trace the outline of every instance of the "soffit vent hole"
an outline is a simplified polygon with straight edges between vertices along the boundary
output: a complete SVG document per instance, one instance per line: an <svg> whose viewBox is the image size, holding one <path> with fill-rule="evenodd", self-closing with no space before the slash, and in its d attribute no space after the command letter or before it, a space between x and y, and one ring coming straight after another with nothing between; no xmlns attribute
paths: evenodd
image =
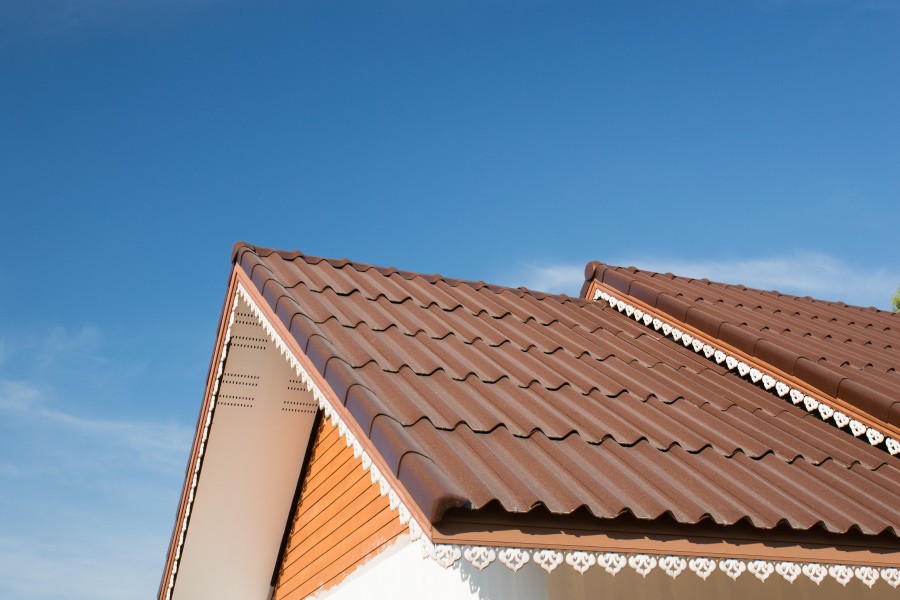
<svg viewBox="0 0 900 600"><path fill-rule="evenodd" d="M265 350L266 348L267 339L262 337L258 337L234 335L231 338L231 345L242 348L257 350Z"/></svg>

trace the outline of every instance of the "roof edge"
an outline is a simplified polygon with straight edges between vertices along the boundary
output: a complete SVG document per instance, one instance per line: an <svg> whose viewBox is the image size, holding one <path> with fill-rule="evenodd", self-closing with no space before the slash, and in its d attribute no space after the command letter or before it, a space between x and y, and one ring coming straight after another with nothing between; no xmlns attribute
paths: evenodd
<svg viewBox="0 0 900 600"><path fill-rule="evenodd" d="M640 272L650 275L660 275L688 282L698 282L735 288L739 288L745 291L768 294L776 294L781 297L799 300L805 300L817 303L836 307L875 312L887 317L900 318L900 313L882 309L874 306L865 306L810 296L800 296L779 291L774 289L770 290L759 288L749 287L737 282L714 281L707 279L674 274L670 272L653 271L632 266L621 266L613 265L597 260L593 260L588 262L585 268L585 282L584 293L591 279L602 279L603 272L612 272L624 275L630 272Z"/></svg>
<svg viewBox="0 0 900 600"><path fill-rule="evenodd" d="M229 277L227 289L220 316L200 408L195 425L195 433L185 469L185 477L176 512L176 516L169 542L165 564L157 595L158 600L168 599L170 597L176 569L190 514L189 510L200 467L201 447L204 443L203 432L208 425L207 418L214 395L213 391L220 377L220 369L225 357L225 349L229 335L237 285L237 279L233 271Z"/></svg>
<svg viewBox="0 0 900 600"><path fill-rule="evenodd" d="M801 378L783 372L755 356L740 351L721 339L708 335L694 327L632 297L626 302L604 290L618 292L618 288L595 280L592 290L593 297L609 303L615 309L678 342L718 364L725 364L728 370L736 370L741 377L749 377L754 384L761 381L765 389L798 405L803 405L808 412L818 411L824 421L828 421L837 428L843 429L849 425L849 432L854 438L864 435L872 446L884 446L884 450L891 455L900 455L900 436L896 427L882 421L840 398L826 394ZM826 400L822 402L809 394L814 394ZM661 319L660 316L673 322L675 326ZM651 310L659 312L654 315Z"/></svg>
<svg viewBox="0 0 900 600"><path fill-rule="evenodd" d="M337 259L308 254L298 250L288 251L256 246L239 240L232 247L232 262L244 268L248 275L252 275L244 263L243 257L246 252L252 253L259 261L275 253L285 261L291 261L299 258L310 264L317 264L323 261L338 269L348 266L359 272L374 270L386 277L396 275L407 280L421 278L431 284L442 282L451 287L456 287L463 284L477 290L484 288L498 294L507 291L521 297L526 294L539 299L551 298L561 302L571 301L577 303L583 302L583 297L537 290L522 286L514 287L505 285L489 283L482 280L463 279L446 276L439 273L426 273L401 269L391 266L385 267L357 261L353 261L346 258Z"/></svg>

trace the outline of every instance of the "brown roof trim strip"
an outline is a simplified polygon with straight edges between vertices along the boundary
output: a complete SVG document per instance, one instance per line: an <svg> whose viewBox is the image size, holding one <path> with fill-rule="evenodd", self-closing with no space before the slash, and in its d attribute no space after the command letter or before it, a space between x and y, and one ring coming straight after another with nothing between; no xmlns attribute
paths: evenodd
<svg viewBox="0 0 900 600"><path fill-rule="evenodd" d="M583 291L592 300L602 300L628 317L658 331L718 364L725 363L729 370L735 370L740 376L749 378L752 383L761 383L764 388L782 398L789 399L796 405L801 405L809 412L817 411L823 420L859 438L864 435L869 443L893 455L900 454L900 437L898 428L873 417L837 398L829 396L800 379L791 376L763 361L725 343L720 339L703 335L696 327L674 318L663 310L665 319L675 322L675 326L650 312L654 307L625 293L628 301L615 297L621 290L607 283L594 279L586 282ZM591 273L591 263L585 274Z"/></svg>
<svg viewBox="0 0 900 600"><path fill-rule="evenodd" d="M887 538L864 536L838 536L822 531L807 531L799 539L795 531L785 528L763 533L743 522L725 527L708 522L689 526L669 521L650 522L634 518L598 519L586 514L511 514L495 506L474 511L453 509L435 526L431 558L446 568L464 561L480 571L497 561L516 573L530 561L548 572L570 568L581 574L592 569L615 575L627 568L644 577L656 569L674 578L689 572L705 580L717 569L733 580L754 577L764 583L770 576L792 583L803 576L818 584L829 578L844 586L855 578L871 589L880 579L893 588L900 586L900 570L895 567L899 556L896 546Z"/></svg>
<svg viewBox="0 0 900 600"><path fill-rule="evenodd" d="M669 518L646 520L625 515L612 519L595 518L584 510L562 516L541 509L528 513L509 513L493 505L479 510L451 509L434 527L433 542L442 544L507 546L516 548L596 551L691 556L710 556L748 560L786 561L865 565L879 567L894 567L900 563L900 549L890 536L873 536L852 532L837 534L818 528L799 532L783 524L764 532L744 521L729 525L720 525L710 521L686 525Z"/></svg>
<svg viewBox="0 0 900 600"><path fill-rule="evenodd" d="M200 472L202 457L211 421L211 412L222 371L225 349L229 340L237 284L237 280L233 272L229 279L227 290L220 315L219 324L208 371L201 408L196 422L194 439L185 472L185 477L176 514L176 518L170 539L165 566L157 595L158 600L170 597L176 575L178 562L190 519L190 508Z"/></svg>

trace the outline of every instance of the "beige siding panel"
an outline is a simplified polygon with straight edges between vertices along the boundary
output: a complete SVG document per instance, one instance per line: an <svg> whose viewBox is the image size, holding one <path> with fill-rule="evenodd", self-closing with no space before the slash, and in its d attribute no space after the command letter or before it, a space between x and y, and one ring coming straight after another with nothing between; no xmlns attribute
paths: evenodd
<svg viewBox="0 0 900 600"><path fill-rule="evenodd" d="M338 583L355 569L385 547L405 530L394 511L390 510L388 498L380 495L378 487L372 485L368 473L363 471L360 459L355 457L329 421L323 420L317 433L284 555L279 571L273 600L299 600Z"/></svg>

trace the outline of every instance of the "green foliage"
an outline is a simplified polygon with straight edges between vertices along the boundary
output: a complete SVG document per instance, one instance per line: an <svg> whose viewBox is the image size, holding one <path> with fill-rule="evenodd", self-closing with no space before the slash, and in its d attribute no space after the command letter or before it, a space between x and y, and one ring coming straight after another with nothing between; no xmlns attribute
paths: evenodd
<svg viewBox="0 0 900 600"><path fill-rule="evenodd" d="M897 293L892 299L892 303L893 311L896 312L900 312L900 288L898 288Z"/></svg>

